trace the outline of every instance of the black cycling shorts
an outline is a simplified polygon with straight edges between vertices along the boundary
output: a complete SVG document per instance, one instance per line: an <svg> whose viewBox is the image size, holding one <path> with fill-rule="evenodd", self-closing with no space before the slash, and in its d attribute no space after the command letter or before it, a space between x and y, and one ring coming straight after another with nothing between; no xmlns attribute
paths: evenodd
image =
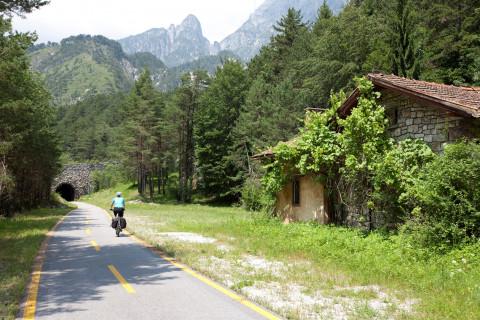
<svg viewBox="0 0 480 320"><path fill-rule="evenodd" d="M124 208L115 207L114 210L114 216L118 216L117 215L120 217L123 217L124 213Z"/></svg>

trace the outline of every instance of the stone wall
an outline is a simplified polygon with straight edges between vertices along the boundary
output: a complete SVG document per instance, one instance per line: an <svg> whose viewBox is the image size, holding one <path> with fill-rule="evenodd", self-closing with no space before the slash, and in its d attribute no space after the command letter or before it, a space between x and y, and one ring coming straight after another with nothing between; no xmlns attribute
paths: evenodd
<svg viewBox="0 0 480 320"><path fill-rule="evenodd" d="M480 137L480 121L473 118L467 118L448 112L444 109L388 90L381 90L382 95L378 103L386 108L386 112L392 122L389 131L390 136L398 141L403 140L410 137L422 139L430 145L435 152L441 151L442 145L446 142L453 142L463 137L472 138Z"/></svg>
<svg viewBox="0 0 480 320"><path fill-rule="evenodd" d="M118 162L107 162L103 163L85 163L65 165L60 175L53 180L52 188L55 192L61 185L68 185L73 187L75 191L75 195L74 199L76 200L82 196L90 193L92 186L92 182L89 176L95 171L100 171L104 170L107 166L112 164L117 165L121 164Z"/></svg>

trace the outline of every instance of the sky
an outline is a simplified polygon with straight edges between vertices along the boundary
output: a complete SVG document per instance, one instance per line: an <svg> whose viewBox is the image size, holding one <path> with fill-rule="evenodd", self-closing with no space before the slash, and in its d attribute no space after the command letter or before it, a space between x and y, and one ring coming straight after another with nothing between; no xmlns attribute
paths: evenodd
<svg viewBox="0 0 480 320"><path fill-rule="evenodd" d="M115 40L142 33L152 28L168 28L171 24L178 25L190 14L196 15L202 26L203 35L211 42L220 41L238 29L264 0L52 0L49 4L27 15L25 19L18 17L13 17L13 29L21 32L36 31L39 38L37 43L58 42L64 38L79 34L102 35L108 38Z"/></svg>

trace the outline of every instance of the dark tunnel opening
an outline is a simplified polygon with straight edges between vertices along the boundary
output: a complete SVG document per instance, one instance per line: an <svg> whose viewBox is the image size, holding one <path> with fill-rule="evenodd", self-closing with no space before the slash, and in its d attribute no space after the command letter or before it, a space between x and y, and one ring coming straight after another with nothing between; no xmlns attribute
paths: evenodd
<svg viewBox="0 0 480 320"><path fill-rule="evenodd" d="M64 183L60 185L55 189L56 194L57 193L60 194L61 197L68 201L74 201L75 199L75 190L73 186L69 184Z"/></svg>

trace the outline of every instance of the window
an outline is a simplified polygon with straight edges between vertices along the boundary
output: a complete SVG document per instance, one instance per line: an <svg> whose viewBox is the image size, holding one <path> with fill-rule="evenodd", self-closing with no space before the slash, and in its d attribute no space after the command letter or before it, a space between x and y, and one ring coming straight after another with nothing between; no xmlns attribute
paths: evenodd
<svg viewBox="0 0 480 320"><path fill-rule="evenodd" d="M399 111L398 106L387 111L388 118L390 119L390 125L394 125L398 124L399 118Z"/></svg>
<svg viewBox="0 0 480 320"><path fill-rule="evenodd" d="M293 189L292 204L297 206L300 205L300 180L298 179L296 179L292 181Z"/></svg>

